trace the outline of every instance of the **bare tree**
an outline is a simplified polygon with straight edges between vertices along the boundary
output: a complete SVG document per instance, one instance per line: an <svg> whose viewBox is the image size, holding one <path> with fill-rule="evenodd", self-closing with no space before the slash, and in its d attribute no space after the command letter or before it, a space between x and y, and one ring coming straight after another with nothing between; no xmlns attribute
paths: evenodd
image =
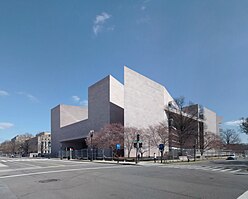
<svg viewBox="0 0 248 199"><path fill-rule="evenodd" d="M223 130L221 133L221 138L223 143L227 145L232 144L237 144L241 142L240 138L239 137L239 136L234 129L225 129L227 130Z"/></svg>
<svg viewBox="0 0 248 199"><path fill-rule="evenodd" d="M29 150L30 146L29 140L33 137L33 135L29 133L26 133L19 136L21 137L20 140L15 141L16 149L17 149L19 154L23 155L27 155Z"/></svg>
<svg viewBox="0 0 248 199"><path fill-rule="evenodd" d="M137 137L137 135L138 133L141 137L141 139L145 139L143 138L145 137L143 131L139 129L132 127L126 127L124 130L124 137L125 147L127 151L128 159L130 156L131 151L134 147L134 143ZM143 151L141 151L142 153L143 156Z"/></svg>
<svg viewBox="0 0 248 199"><path fill-rule="evenodd" d="M1 147L4 153L13 154L21 153L19 154L21 154L27 151L28 149L28 143L25 142L34 136L31 135L33 134L27 133L26 133L17 136L15 136L19 138L17 139L13 139L9 141L9 140L4 141L1 145Z"/></svg>
<svg viewBox="0 0 248 199"><path fill-rule="evenodd" d="M195 104L195 105L190 104L189 106L186 106L185 99L184 97L180 97L174 100L175 105L172 109L171 111L169 106L169 112L168 110L167 114L170 121L172 118L173 123L172 125L174 129L174 132L177 136L181 154L182 154L182 151L185 146L186 142L190 140L196 140L198 135L198 129L199 109L199 105Z"/></svg>
<svg viewBox="0 0 248 199"><path fill-rule="evenodd" d="M21 153L24 153L22 154L27 155L29 152L30 148L30 144L29 140L26 140L20 144L20 149Z"/></svg>
<svg viewBox="0 0 248 199"><path fill-rule="evenodd" d="M12 153L11 152L11 143L10 142L12 141L7 140L3 142L2 142L0 146L0 151L1 151L6 154Z"/></svg>
<svg viewBox="0 0 248 199"><path fill-rule="evenodd" d="M17 146L16 142L8 140L7 140L2 143L1 144L1 148L0 150L5 153L8 154L14 154L18 152L18 144Z"/></svg>
<svg viewBox="0 0 248 199"><path fill-rule="evenodd" d="M168 125L164 122L160 122L160 123L156 125L150 126L149 127L147 130L148 133L147 134L148 140L150 141L149 144L149 148L152 147L158 148L159 146L159 144L163 144L165 146L169 141L169 129ZM164 155L164 153L166 153L165 149L164 152L162 155Z"/></svg>
<svg viewBox="0 0 248 199"><path fill-rule="evenodd" d="M220 148L222 145L221 139L220 136L217 135L211 132L206 132L202 141L201 142L201 148L200 146L201 155L203 155L205 151L209 150L214 149Z"/></svg>
<svg viewBox="0 0 248 199"><path fill-rule="evenodd" d="M160 122L162 123L157 124L159 125L149 126L149 127L148 131L150 132L149 135L151 136L152 146L154 146L158 147L159 144L164 144L165 146L168 142L169 138L169 130L168 126L164 123Z"/></svg>
<svg viewBox="0 0 248 199"><path fill-rule="evenodd" d="M19 144L14 141L11 140L9 143L9 149L10 153L12 153L13 154L18 153L19 148Z"/></svg>
<svg viewBox="0 0 248 199"><path fill-rule="evenodd" d="M86 142L89 147L91 144L91 140L92 138L92 144L94 147L101 148L115 148L116 144L120 144L121 146L121 148L123 148L124 142L124 128L121 124L115 123L111 124L108 124L103 127L100 131L94 133L93 137L91 138L90 133L89 134L87 137Z"/></svg>
<svg viewBox="0 0 248 199"><path fill-rule="evenodd" d="M241 132L242 132L248 135L248 117L246 118L241 118L241 122L240 126Z"/></svg>

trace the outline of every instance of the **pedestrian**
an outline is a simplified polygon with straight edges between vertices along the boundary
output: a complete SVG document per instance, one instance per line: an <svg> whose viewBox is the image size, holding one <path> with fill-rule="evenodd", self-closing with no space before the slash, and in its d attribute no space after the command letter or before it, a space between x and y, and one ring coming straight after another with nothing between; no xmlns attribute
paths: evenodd
<svg viewBox="0 0 248 199"><path fill-rule="evenodd" d="M157 159L156 153L154 153L154 163L156 163L156 159Z"/></svg>

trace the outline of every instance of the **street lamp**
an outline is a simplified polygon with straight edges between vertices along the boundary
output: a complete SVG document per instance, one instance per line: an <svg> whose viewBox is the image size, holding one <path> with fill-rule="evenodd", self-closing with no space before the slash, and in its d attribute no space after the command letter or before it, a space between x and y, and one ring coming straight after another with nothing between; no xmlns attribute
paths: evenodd
<svg viewBox="0 0 248 199"><path fill-rule="evenodd" d="M48 153L49 153L48 157L50 160L51 154L51 142L49 140L48 145Z"/></svg>
<svg viewBox="0 0 248 199"><path fill-rule="evenodd" d="M170 113L169 116L168 120L169 130L169 158L171 158L171 156L172 154L171 155L172 149L172 135L171 130L173 123L173 118L170 117Z"/></svg>
<svg viewBox="0 0 248 199"><path fill-rule="evenodd" d="M93 161L93 151L92 140L94 132L94 130L90 130L90 134L91 144L91 159L89 160Z"/></svg>

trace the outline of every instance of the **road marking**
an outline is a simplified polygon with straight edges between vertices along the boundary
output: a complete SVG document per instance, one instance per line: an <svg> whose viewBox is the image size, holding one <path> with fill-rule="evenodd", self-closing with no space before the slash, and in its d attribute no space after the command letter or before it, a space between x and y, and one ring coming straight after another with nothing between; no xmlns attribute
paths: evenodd
<svg viewBox="0 0 248 199"><path fill-rule="evenodd" d="M224 169L220 170L220 172L232 171L231 170L233 169Z"/></svg>
<svg viewBox="0 0 248 199"><path fill-rule="evenodd" d="M63 162L70 163L75 163L79 164L92 163L90 162L76 161L70 160L54 160L50 159L53 161Z"/></svg>
<svg viewBox="0 0 248 199"><path fill-rule="evenodd" d="M10 169L0 170L0 173L3 172L19 171L25 170L29 170L44 169L58 167L67 167L68 165L53 165L49 166L44 166L30 167L22 168L14 169ZM72 167L76 166L80 166L78 165L69 165L71 167L72 166Z"/></svg>
<svg viewBox="0 0 248 199"><path fill-rule="evenodd" d="M0 162L0 167L7 167L7 165L5 165L1 163Z"/></svg>
<svg viewBox="0 0 248 199"><path fill-rule="evenodd" d="M200 170L216 172L223 172L234 173L242 171L242 169L238 169L234 170L230 168L214 167L209 166L205 166L189 165L167 165L165 166L158 166L160 167L167 168L165 167L169 168L184 169L196 170Z"/></svg>
<svg viewBox="0 0 248 199"><path fill-rule="evenodd" d="M127 167L132 167L131 165L127 165L123 166L123 165L121 166L113 166L101 167L97 167L91 168L93 167L87 168L82 168L74 169L58 170L53 171L39 172L30 173L20 174L4 176L1 176L0 179L12 178L17 177L29 176L36 175L46 174L53 173L68 172L77 171L94 170L107 169L111 169Z"/></svg>
<svg viewBox="0 0 248 199"><path fill-rule="evenodd" d="M221 168L210 168L211 171L221 171L223 169Z"/></svg>
<svg viewBox="0 0 248 199"><path fill-rule="evenodd" d="M242 169L238 169L236 170L231 171L229 172L234 173L242 171Z"/></svg>
<svg viewBox="0 0 248 199"><path fill-rule="evenodd" d="M35 168L35 167L39 167L40 166L36 166L32 164L29 164L21 162L12 162L12 164L19 165L23 165Z"/></svg>
<svg viewBox="0 0 248 199"><path fill-rule="evenodd" d="M245 192L236 199L247 199L248 197L248 190Z"/></svg>
<svg viewBox="0 0 248 199"><path fill-rule="evenodd" d="M0 160L3 162L17 162L30 161L45 161L48 159L28 159L24 158L22 159L12 159Z"/></svg>

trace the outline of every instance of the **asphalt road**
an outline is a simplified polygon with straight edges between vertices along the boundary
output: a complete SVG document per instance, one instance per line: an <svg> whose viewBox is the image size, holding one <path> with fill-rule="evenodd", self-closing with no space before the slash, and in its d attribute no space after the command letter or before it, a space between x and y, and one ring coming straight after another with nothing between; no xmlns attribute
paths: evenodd
<svg viewBox="0 0 248 199"><path fill-rule="evenodd" d="M62 160L46 159L14 159L0 158L0 199L95 199L99 198L104 199L125 199L155 199L159 198L178 199L192 198L217 199L233 199L238 197L248 190L248 175L240 170L229 170L224 167L220 169L224 163L216 162L203 162L196 164L172 164L168 165L154 164L141 164L141 166L108 164ZM215 171L213 165L218 165Z"/></svg>

